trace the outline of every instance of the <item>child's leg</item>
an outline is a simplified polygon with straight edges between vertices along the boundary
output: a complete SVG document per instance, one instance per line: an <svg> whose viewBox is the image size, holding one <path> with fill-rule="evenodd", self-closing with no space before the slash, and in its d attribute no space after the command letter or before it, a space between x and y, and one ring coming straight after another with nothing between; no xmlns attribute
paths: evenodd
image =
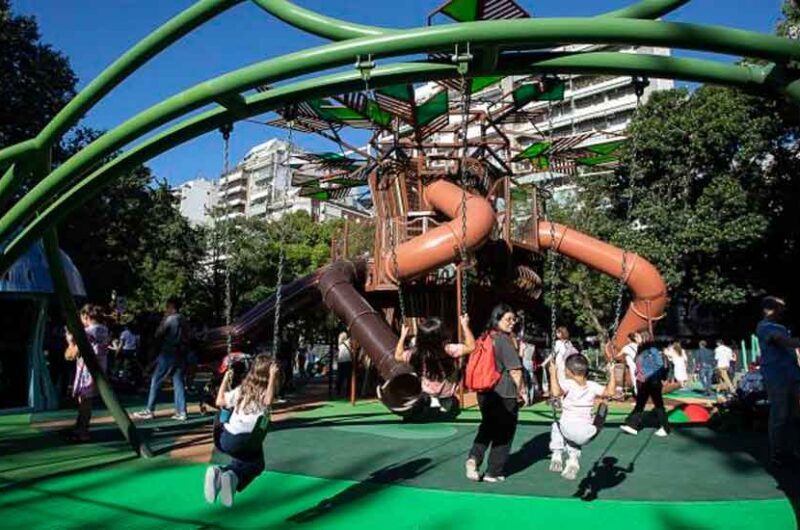
<svg viewBox="0 0 800 530"><path fill-rule="evenodd" d="M89 436L89 428L92 412L92 398L88 397L78 396L78 416L76 424L77 435L81 438L86 440Z"/></svg>
<svg viewBox="0 0 800 530"><path fill-rule="evenodd" d="M561 421L561 427L562 433L565 439L566 450L568 457L562 476L570 481L576 478L580 468L579 463L581 452L581 447L590 441L597 433L597 429L594 424L583 421Z"/></svg>
<svg viewBox="0 0 800 530"><path fill-rule="evenodd" d="M259 458L255 458L251 460L242 460L235 458L231 460L230 464L222 468L225 471L233 471L238 478L236 491L241 492L256 478L264 471L265 466L263 455Z"/></svg>
<svg viewBox="0 0 800 530"><path fill-rule="evenodd" d="M641 429L642 423L642 415L648 399L648 395L646 383L642 383L636 382L637 391L636 392L636 403L634 408L630 415L625 419L625 425L632 428L637 431Z"/></svg>
<svg viewBox="0 0 800 530"><path fill-rule="evenodd" d="M550 471L557 472L561 472L563 467L562 461L564 448L564 439L559 426L558 422L553 422L551 428L551 435L549 447L551 455Z"/></svg>

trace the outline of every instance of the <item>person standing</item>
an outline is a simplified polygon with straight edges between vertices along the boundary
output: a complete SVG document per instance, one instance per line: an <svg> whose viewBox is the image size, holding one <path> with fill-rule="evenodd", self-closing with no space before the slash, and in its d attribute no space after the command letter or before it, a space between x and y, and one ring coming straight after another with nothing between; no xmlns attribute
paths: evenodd
<svg viewBox="0 0 800 530"><path fill-rule="evenodd" d="M717 390L723 389L732 394L735 390L729 375L729 368L734 359L734 353L732 349L726 345L724 339L718 339L714 353L716 364L717 362L716 369L720 382L717 386Z"/></svg>
<svg viewBox="0 0 800 530"><path fill-rule="evenodd" d="M562 387L563 387L566 381L566 360L569 356L580 353L570 340L570 334L568 330L565 326L559 326L555 331L556 339L553 349L554 360L557 376Z"/></svg>
<svg viewBox="0 0 800 530"><path fill-rule="evenodd" d="M624 346L616 357L616 360L623 361L626 365L630 379L633 393L635 397L638 391L638 387L636 377L636 367L635 358L639 350L639 347L642 342L642 337L639 333L633 332L628 335L629 342ZM625 378L623 377L622 383L624 383Z"/></svg>
<svg viewBox="0 0 800 530"><path fill-rule="evenodd" d="M153 419L158 391L171 371L173 380L175 412L171 419L182 421L187 420L187 413L185 397L184 377L186 366L186 350L188 346L188 335L180 312L180 302L175 298L169 298L166 303L165 315L155 333L154 339L158 352L155 370L152 375L147 405L145 409L133 414L134 418L141 419Z"/></svg>
<svg viewBox="0 0 800 530"><path fill-rule="evenodd" d="M675 380L679 384L681 388L685 387L688 382L688 355L681 345L679 341L675 341L664 350L664 354L669 360L673 367L673 375Z"/></svg>
<svg viewBox="0 0 800 530"><path fill-rule="evenodd" d="M67 332L68 349L66 355L67 360L76 360L76 368L72 394L78 404L78 414L75 429L70 437L72 441L83 442L89 441L89 426L91 421L93 400L98 394L95 381L89 371L71 334ZM80 318L90 345L93 351L99 367L104 373L107 369L109 344L111 338L107 327L101 323L102 317L100 307L86 304L80 311Z"/></svg>
<svg viewBox="0 0 800 530"><path fill-rule="evenodd" d="M712 390L713 376L716 364L714 352L708 348L705 340L699 341L699 347L695 355L695 364L701 384L706 395L712 395Z"/></svg>
<svg viewBox="0 0 800 530"><path fill-rule="evenodd" d="M793 463L797 464L800 459L800 435L797 424L800 413L800 368L797 351L800 346L800 339L791 337L789 330L781 323L786 307L785 300L770 295L762 300L763 319L757 324L756 333L762 354L760 368L770 404L768 428L771 464L778 467Z"/></svg>
<svg viewBox="0 0 800 530"><path fill-rule="evenodd" d="M350 384L352 368L352 353L350 340L346 332L341 332L338 337L337 363L336 378L336 394L341 397L347 397L350 389Z"/></svg>
<svg viewBox="0 0 800 530"><path fill-rule="evenodd" d="M666 374L666 364L663 356L656 346L650 333L646 331L637 333L640 342L635 360L636 368L636 377L635 382L637 386L635 407L620 429L629 434L636 436L641 429L643 413L648 400L652 400L660 427L654 434L662 438L668 436L669 426L663 400L663 380Z"/></svg>
<svg viewBox="0 0 800 530"><path fill-rule="evenodd" d="M505 480L505 467L518 423L519 402L525 402L526 392L523 381L522 366L511 335L517 317L507 304L499 304L492 311L486 333L481 339L493 341L496 371L500 374L500 378L494 388L488 391L478 392L477 398L481 414L481 423L465 465L467 478L476 481L481 479L479 471L487 449L491 448L486 471L483 481L493 483Z"/></svg>
<svg viewBox="0 0 800 530"><path fill-rule="evenodd" d="M131 329L131 325L128 324L123 327L120 337L121 352L120 356L122 368L128 370L132 364L136 361L139 347L139 335L135 331Z"/></svg>

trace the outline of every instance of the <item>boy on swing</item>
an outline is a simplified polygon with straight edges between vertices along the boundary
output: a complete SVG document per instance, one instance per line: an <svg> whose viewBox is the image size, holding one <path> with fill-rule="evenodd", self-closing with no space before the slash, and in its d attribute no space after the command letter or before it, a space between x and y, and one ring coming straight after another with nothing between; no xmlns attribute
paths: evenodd
<svg viewBox="0 0 800 530"><path fill-rule="evenodd" d="M596 398L613 397L617 388L613 370L609 370L609 381L605 387L593 381L587 380L589 368L588 358L581 354L573 354L565 359L565 373L563 378L559 379L555 363L549 364L552 397L561 397L562 405L561 417L552 423L550 444L551 456L550 471L561 472L562 477L568 480L575 480L580 469L579 463L581 447L593 439L602 427L608 409L601 404L596 417L593 412ZM566 450L567 456L566 466L563 462L563 454Z"/></svg>

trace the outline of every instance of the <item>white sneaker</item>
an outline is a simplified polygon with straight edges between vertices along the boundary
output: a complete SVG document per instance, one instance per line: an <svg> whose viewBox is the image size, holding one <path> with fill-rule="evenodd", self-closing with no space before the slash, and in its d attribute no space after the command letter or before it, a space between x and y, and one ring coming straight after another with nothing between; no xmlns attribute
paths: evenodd
<svg viewBox="0 0 800 530"><path fill-rule="evenodd" d="M220 490L219 495L221 503L226 507L231 507L233 504L237 486L238 486L238 478L234 472L229 470L222 473L220 480Z"/></svg>
<svg viewBox="0 0 800 530"><path fill-rule="evenodd" d="M496 476L486 475L483 477L483 481L486 482L491 483L495 483L502 482L506 480L506 476Z"/></svg>
<svg viewBox="0 0 800 530"><path fill-rule="evenodd" d="M668 436L668 432L662 427L658 429L654 434L659 437L666 437Z"/></svg>
<svg viewBox="0 0 800 530"><path fill-rule="evenodd" d="M624 424L620 426L621 430L626 433L634 436L638 435L638 430L635 429L627 425Z"/></svg>
<svg viewBox="0 0 800 530"><path fill-rule="evenodd" d="M204 487L204 494L206 502L213 504L216 499L220 489L221 469L217 466L209 466L205 474Z"/></svg>
<svg viewBox="0 0 800 530"><path fill-rule="evenodd" d="M469 480L476 481L480 481L480 475L477 468L478 467L476 461L471 458L465 462L466 476Z"/></svg>
<svg viewBox="0 0 800 530"><path fill-rule="evenodd" d="M560 473L563 469L563 463L562 458L560 454L554 453L551 458L549 469L552 472L556 472Z"/></svg>
<svg viewBox="0 0 800 530"><path fill-rule="evenodd" d="M177 413L171 416L172 421L173 420L180 421L186 421L187 419L187 414L185 413Z"/></svg>
<svg viewBox="0 0 800 530"><path fill-rule="evenodd" d="M154 412L146 409L145 410L134 412L132 416L136 419L150 419L154 418Z"/></svg>
<svg viewBox="0 0 800 530"><path fill-rule="evenodd" d="M573 460L568 460L566 465L564 469L561 474L564 479L571 480L576 480L577 476L580 469L578 462Z"/></svg>

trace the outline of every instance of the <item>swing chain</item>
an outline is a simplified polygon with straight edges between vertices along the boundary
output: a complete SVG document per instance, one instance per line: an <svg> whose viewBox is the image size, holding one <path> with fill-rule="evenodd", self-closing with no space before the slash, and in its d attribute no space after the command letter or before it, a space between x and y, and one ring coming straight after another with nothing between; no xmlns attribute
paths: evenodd
<svg viewBox="0 0 800 530"><path fill-rule="evenodd" d="M391 220L390 232L389 234L390 238L391 256L395 279L397 285L399 304L401 323L405 323L406 313L404 295L402 287L402 282L399 276L399 267L396 249L397 243L397 233L396 233L398 226L394 216Z"/></svg>
<svg viewBox="0 0 800 530"><path fill-rule="evenodd" d="M553 221L548 219L548 215L545 215L545 220L549 223L551 243L549 251L547 256L550 273L551 281L554 285L557 274L558 255L555 249L556 245L556 238L555 225ZM552 289L553 295L553 299L550 305L551 310L550 319L550 341L551 351L555 346L555 339L557 323L555 289Z"/></svg>
<svg viewBox="0 0 800 530"><path fill-rule="evenodd" d="M466 266L468 259L468 255L466 243L467 229L467 193L466 189L467 183L466 175L468 147L469 113L470 100L466 77L462 73L461 78L461 92L463 140L459 171L459 182L462 190L461 201L461 227L462 231L459 249L461 265L461 310L462 314L468 314L468 284L466 270ZM469 52L469 44L466 52Z"/></svg>
<svg viewBox="0 0 800 530"><path fill-rule="evenodd" d="M275 313L273 327L273 340L272 351L274 356L277 356L279 343L280 322L281 312L282 290L283 279L285 264L285 253L284 248L287 229L281 229L279 241L279 255L276 279L275 308ZM288 121L287 144L288 142L287 157L289 171L291 174L291 160L293 152L294 119ZM284 192L283 200L284 212L286 208L288 188Z"/></svg>
<svg viewBox="0 0 800 530"><path fill-rule="evenodd" d="M230 356L232 349L232 341L233 341L231 324L232 318L232 300L230 266L230 229L228 215L228 202L226 199L223 209L223 231L222 236L223 242L222 249L225 257L224 272L224 284L225 296L224 315L226 330L226 354ZM230 139L233 128L232 124L226 124L219 128L223 138L223 174L225 179L229 178L230 162Z"/></svg>
<svg viewBox="0 0 800 530"><path fill-rule="evenodd" d="M454 53L451 57L451 61L457 65L457 72L462 77L462 81L469 68L469 64L473 59L470 49L470 43L466 42L466 49L464 53L460 53L458 42L455 45Z"/></svg>
<svg viewBox="0 0 800 530"><path fill-rule="evenodd" d="M629 224L632 216L634 200L636 194L638 171L638 155L637 134L632 137L631 150L631 166L629 184L628 201L626 206L625 223ZM628 252L623 249L622 262L622 268L619 280L615 305L615 317L609 334L612 338L617 332L621 321L625 286L628 273ZM650 84L647 78L634 77L632 81L636 98L636 106L634 116L638 115L643 95L646 88Z"/></svg>

